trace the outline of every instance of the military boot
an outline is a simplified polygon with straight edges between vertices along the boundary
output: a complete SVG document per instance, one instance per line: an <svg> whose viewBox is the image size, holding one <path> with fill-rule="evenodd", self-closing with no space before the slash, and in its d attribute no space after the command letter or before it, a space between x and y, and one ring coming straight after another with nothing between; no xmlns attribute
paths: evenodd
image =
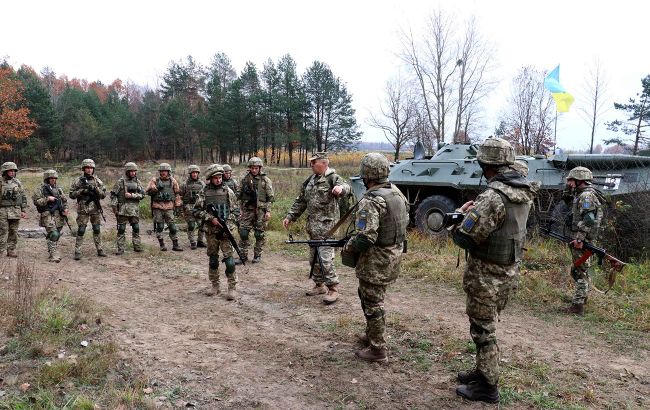
<svg viewBox="0 0 650 410"><path fill-rule="evenodd" d="M370 343L370 341L366 333L360 333L362 334L357 334L356 337L358 343L364 346L368 346Z"/></svg>
<svg viewBox="0 0 650 410"><path fill-rule="evenodd" d="M195 242L190 242L190 249L193 250L197 249L197 243Z"/></svg>
<svg viewBox="0 0 650 410"><path fill-rule="evenodd" d="M243 259L243 261L238 258L235 261L235 265L241 265L248 261L247 257L245 256Z"/></svg>
<svg viewBox="0 0 650 410"><path fill-rule="evenodd" d="M97 249L97 256L100 257L107 257L107 255L104 251L104 250L100 248L101 249Z"/></svg>
<svg viewBox="0 0 650 410"><path fill-rule="evenodd" d="M124 253L124 249L122 249L118 248L115 253L115 255L120 256L118 255L123 255Z"/></svg>
<svg viewBox="0 0 650 410"><path fill-rule="evenodd" d="M306 292L307 297L308 296L314 296L322 294L326 294L328 291L327 287L322 283L316 283L314 287L310 290Z"/></svg>
<svg viewBox="0 0 650 410"><path fill-rule="evenodd" d="M212 283L212 287L205 291L206 296L212 296L221 294L219 282L218 284L218 282L216 283Z"/></svg>
<svg viewBox="0 0 650 410"><path fill-rule="evenodd" d="M52 250L49 255L49 257L48 261L50 262L54 262L59 263L61 260L61 258L56 250Z"/></svg>
<svg viewBox="0 0 650 410"><path fill-rule="evenodd" d="M253 264L260 263L261 261L261 255L255 255L252 261Z"/></svg>
<svg viewBox="0 0 650 410"><path fill-rule="evenodd" d="M238 294L235 288L233 287L229 287L229 288L226 295L226 300L231 301L235 300Z"/></svg>
<svg viewBox="0 0 650 410"><path fill-rule="evenodd" d="M182 251L184 250L180 247L177 239L173 240L172 239L173 245L172 250L175 251Z"/></svg>
<svg viewBox="0 0 650 410"><path fill-rule="evenodd" d="M334 303L338 300L339 294L337 290L337 284L333 284L335 285L328 286L328 290L326 295L325 295L323 299L323 303L329 305Z"/></svg>
<svg viewBox="0 0 650 410"><path fill-rule="evenodd" d="M15 249L7 249L7 257L17 258L18 257L17 253Z"/></svg>
<svg viewBox="0 0 650 410"><path fill-rule="evenodd" d="M573 303L571 306L566 309L565 310L566 313L573 314L580 316L584 316L584 306L583 304L579 304Z"/></svg>
<svg viewBox="0 0 650 410"><path fill-rule="evenodd" d="M469 400L474 401L481 401L489 403L498 403L500 400L499 392L496 384L491 386L482 375L480 379L470 384L463 384L456 387L456 394Z"/></svg>
<svg viewBox="0 0 650 410"><path fill-rule="evenodd" d="M74 256L74 260L81 260L81 252L77 251L75 251Z"/></svg>
<svg viewBox="0 0 650 410"><path fill-rule="evenodd" d="M158 239L160 247L160 251L167 251L167 249L164 242L164 239L160 238Z"/></svg>
<svg viewBox="0 0 650 410"><path fill-rule="evenodd" d="M356 351L355 354L360 359L371 362L386 362L388 358L387 351L387 347L379 348L375 348L370 346L363 349Z"/></svg>
<svg viewBox="0 0 650 410"><path fill-rule="evenodd" d="M200 248L205 248L207 247L205 243L203 241L199 240L196 244L197 247Z"/></svg>
<svg viewBox="0 0 650 410"><path fill-rule="evenodd" d="M462 371L457 374L457 380L462 384L469 384L476 381L481 380L483 376L482 375L478 370L474 369L470 371Z"/></svg>

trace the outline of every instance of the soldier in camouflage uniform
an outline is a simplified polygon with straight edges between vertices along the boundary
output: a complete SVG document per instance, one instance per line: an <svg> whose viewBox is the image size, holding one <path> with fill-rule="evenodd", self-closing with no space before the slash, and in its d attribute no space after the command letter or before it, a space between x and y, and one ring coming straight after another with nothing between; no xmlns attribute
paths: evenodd
<svg viewBox="0 0 650 410"><path fill-rule="evenodd" d="M101 241L101 221L100 210L91 198L96 197L100 200L106 197L106 189L102 181L94 175L95 171L95 162L91 159L83 159L81 167L84 173L73 182L69 193L70 199L77 199L77 221L78 229L76 237L74 259L81 260L81 249L87 224L90 221L92 228L94 242L98 256L103 257L107 256L103 249Z"/></svg>
<svg viewBox="0 0 650 410"><path fill-rule="evenodd" d="M132 241L134 252L142 252L143 250L141 242L139 222L140 216L140 201L144 198L145 192L143 186L137 177L138 166L133 162L129 162L125 164L125 175L120 178L115 184L111 192L111 208L116 217L117 224L116 255L122 255L125 249L126 235L126 226L128 222L131 226L132 230Z"/></svg>
<svg viewBox="0 0 650 410"><path fill-rule="evenodd" d="M261 256L265 241L265 231L271 216L271 205L274 200L274 193L271 181L262 170L263 163L261 159L257 157L251 157L248 162L249 171L242 179L240 184L241 188L238 198L240 202L241 213L239 223L239 232L241 240L239 246L246 261L248 257L248 250L250 246L249 236L253 230L255 241L253 264L261 262ZM242 263L237 260L237 264Z"/></svg>
<svg viewBox="0 0 650 410"><path fill-rule="evenodd" d="M161 251L167 251L164 241L163 234L165 222L168 225L170 238L173 244L172 250L177 251L183 251L178 242L178 230L175 221L174 209L182 206L179 183L171 175L171 166L167 163L161 163L159 166L159 176L151 179L148 184L146 191L151 197L151 206L156 236L158 240Z"/></svg>
<svg viewBox="0 0 650 410"><path fill-rule="evenodd" d="M406 229L409 221L408 210L408 202L399 189L388 181L389 163L385 156L379 153L369 153L364 156L360 165L360 175L367 190L357 207L354 234L344 247L342 254L343 264L354 267L359 283L358 292L363 312L366 319L366 330L359 340L368 346L356 352L356 356L366 361L383 362L387 360L387 350L384 336L385 330L385 319L384 302L387 286L395 281L399 275L401 259L406 238Z"/></svg>
<svg viewBox="0 0 650 410"><path fill-rule="evenodd" d="M303 212L307 211L307 221L306 228L310 239L329 239L324 236L338 221L340 216L338 204L338 198L350 192L350 186L337 174L335 170L329 167L329 160L326 152L319 152L310 158L311 167L313 172L302 185L300 193L283 221L283 226L287 229L291 223L297 220ZM322 260L324 271L322 271L319 263L314 264L313 271L314 288L305 293L309 296L324 294L323 303L332 305L338 298L338 289L339 280L336 274L333 261L334 257L334 247L320 247L318 251ZM314 261L315 248L310 247L310 261Z"/></svg>
<svg viewBox="0 0 650 410"><path fill-rule="evenodd" d="M233 256L233 247L224 234L218 219L208 210L208 205L213 205L219 214L220 218L226 222L230 231L234 232L236 219L239 210L234 192L223 183L223 168L218 165L209 167L206 171L206 178L208 182L200 193L194 205L193 212L195 217L203 222L207 232L207 254L209 258L209 267L208 276L213 287L205 293L209 296L220 294L220 280L218 271L219 259L219 249L222 253L222 261L225 266L225 272L228 282L227 300L234 300L236 296L237 275L235 269L235 262Z"/></svg>
<svg viewBox="0 0 650 410"><path fill-rule="evenodd" d="M198 224L193 214L194 205L198 197L199 193L205 187L205 183L199 179L200 169L198 165L190 165L187 170L188 172L188 177L184 183L180 187L180 193L183 204L183 215L187 223L187 234L191 249L205 248L204 237L205 233L203 227ZM198 232L198 243L197 240L197 230Z"/></svg>
<svg viewBox="0 0 650 410"><path fill-rule="evenodd" d="M237 196L239 195L240 187L239 183L236 179L232 177L232 168L229 164L224 164L223 167L224 172L223 179L223 184L229 187L235 194Z"/></svg>
<svg viewBox="0 0 650 410"><path fill-rule="evenodd" d="M590 184L593 178L592 172L588 168L582 167L574 167L567 176L567 187L573 190L572 214L572 222L571 229L574 240L570 244L570 248L574 262L582 256L584 240L593 243L598 239L598 233L603 215L602 205L605 200L602 194ZM576 284L576 289L571 305L566 312L584 316L584 305L587 301L589 288L589 273L590 265L588 260L578 266L572 266L570 271L572 277Z"/></svg>
<svg viewBox="0 0 650 410"><path fill-rule="evenodd" d="M27 217L26 211L27 201L21 182L16 177L18 170L16 164L12 162L6 162L1 165L2 179L0 183L1 196L0 201L0 256L6 251L8 257L17 257L16 247L17 243L17 232L20 219Z"/></svg>
<svg viewBox="0 0 650 410"><path fill-rule="evenodd" d="M46 170L43 175L43 184L34 191L32 198L35 206L40 214L39 226L46 228L46 239L49 257L47 261L59 263L61 259L57 250L58 242L68 215L68 208L67 199L64 195L62 189L57 186L58 173L54 170Z"/></svg>
<svg viewBox="0 0 650 410"><path fill-rule="evenodd" d="M474 200L466 203L458 210L466 215L453 234L454 242L469 253L463 279L463 287L467 295L466 310L470 323L470 334L476 346L476 369L458 374L459 385L456 390L456 394L471 400L498 403L499 353L496 336L496 326L500 312L506 306L510 292L516 290L519 274L519 263L522 256L528 215L534 198L534 194L525 178L510 167L514 164L514 150L508 142L499 138L489 138L479 148L477 159L488 182L488 188Z"/></svg>

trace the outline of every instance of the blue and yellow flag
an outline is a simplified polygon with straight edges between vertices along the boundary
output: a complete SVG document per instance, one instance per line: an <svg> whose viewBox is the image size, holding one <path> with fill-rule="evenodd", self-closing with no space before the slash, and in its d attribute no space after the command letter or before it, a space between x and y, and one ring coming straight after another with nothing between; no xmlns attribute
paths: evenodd
<svg viewBox="0 0 650 410"><path fill-rule="evenodd" d="M560 84L559 79L559 71L560 67L559 65L548 74L544 81L545 88L549 90L556 104L557 112L568 112L571 105L574 101L574 97L570 93L566 92L565 88Z"/></svg>

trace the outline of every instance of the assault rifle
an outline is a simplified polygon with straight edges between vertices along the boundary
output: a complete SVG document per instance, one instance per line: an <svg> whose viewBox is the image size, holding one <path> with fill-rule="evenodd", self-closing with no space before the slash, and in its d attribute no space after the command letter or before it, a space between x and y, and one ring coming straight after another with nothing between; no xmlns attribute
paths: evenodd
<svg viewBox="0 0 650 410"><path fill-rule="evenodd" d="M64 213L63 204L61 198L56 195L53 191L51 186L49 184L45 184L45 190L44 194L47 196L51 196L57 198L52 204L48 203L48 210L52 216L58 211L64 220L66 224L69 228L71 232L75 232L72 229L67 216Z"/></svg>
<svg viewBox="0 0 650 410"><path fill-rule="evenodd" d="M314 248L314 255L310 264L311 266L309 278L313 278L313 273L316 263L318 262L321 272L324 272L324 268L322 259L319 250L319 248L324 246L329 247L344 247L349 237L337 240L335 239L326 239L320 240L316 239L310 240L294 240L293 236L290 233L287 241L284 242L287 244L307 244L310 248Z"/></svg>
<svg viewBox="0 0 650 410"><path fill-rule="evenodd" d="M458 212L451 213L444 213L442 221L438 226L433 227L432 230L437 233L441 232L445 229L451 226L455 225L463 221L465 214Z"/></svg>
<svg viewBox="0 0 650 410"><path fill-rule="evenodd" d="M217 219L222 228L222 232L228 240L236 252L243 266L246 260L243 256L241 251L232 233L227 225L226 221L220 214L215 204L207 204L207 210L209 214Z"/></svg>
<svg viewBox="0 0 650 410"><path fill-rule="evenodd" d="M97 189L99 188L96 186L91 186L88 182L84 176L83 181L83 187L86 191L86 193L90 198L85 201L86 205L92 202L98 210L105 223L106 219L100 201L99 195Z"/></svg>

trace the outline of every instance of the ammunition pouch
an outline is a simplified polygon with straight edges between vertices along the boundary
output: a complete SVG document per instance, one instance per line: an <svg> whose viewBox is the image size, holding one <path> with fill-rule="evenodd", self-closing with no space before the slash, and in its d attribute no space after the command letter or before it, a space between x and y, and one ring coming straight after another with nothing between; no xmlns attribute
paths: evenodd
<svg viewBox="0 0 650 410"><path fill-rule="evenodd" d="M356 267L359 256L359 254L350 250L349 250L345 247L344 247L341 252L341 260L343 265L346 266L354 268Z"/></svg>

